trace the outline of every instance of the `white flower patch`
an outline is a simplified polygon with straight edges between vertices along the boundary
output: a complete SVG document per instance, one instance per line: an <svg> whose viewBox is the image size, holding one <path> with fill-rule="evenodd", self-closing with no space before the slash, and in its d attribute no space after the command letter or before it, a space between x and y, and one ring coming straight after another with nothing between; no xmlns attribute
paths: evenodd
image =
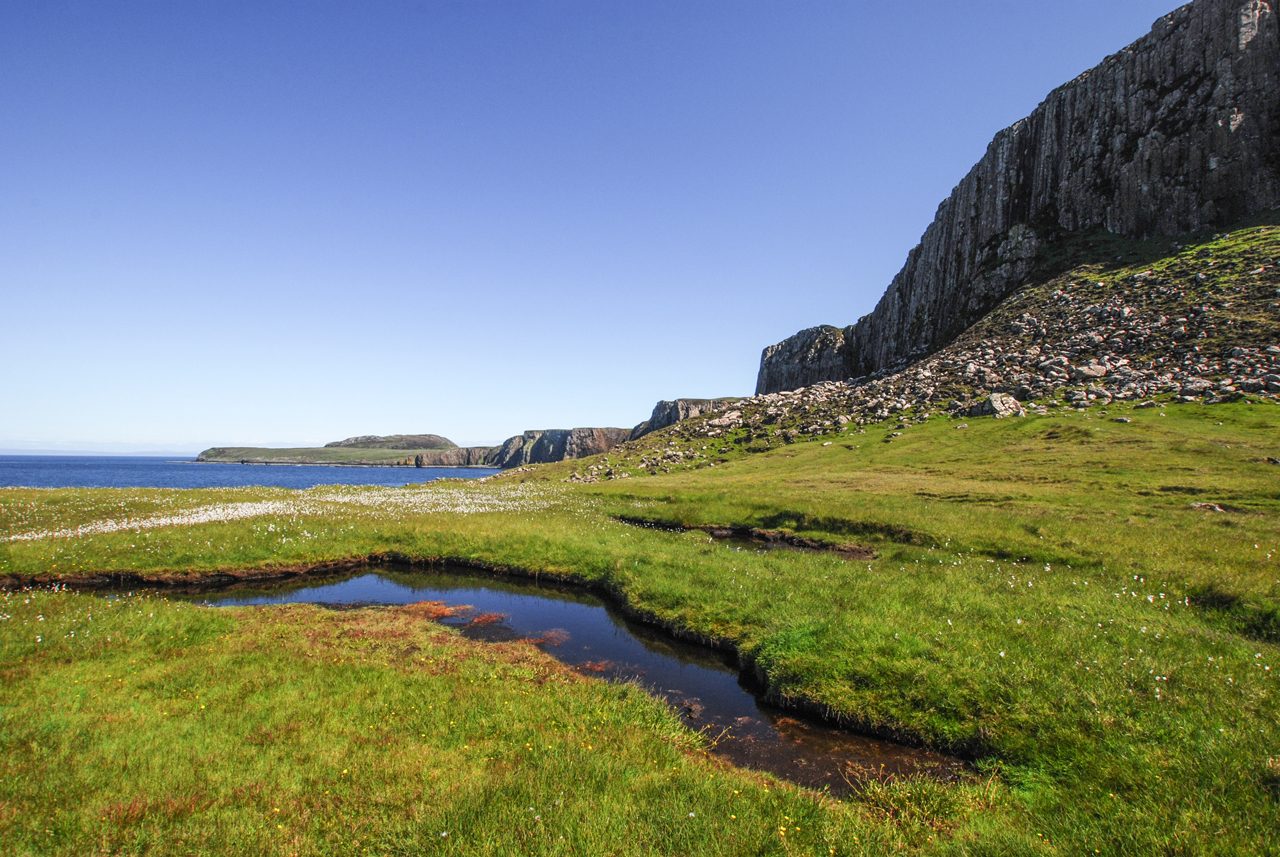
<svg viewBox="0 0 1280 857"><path fill-rule="evenodd" d="M7 536L0 541L30 541L48 538L77 537L127 530L137 531L169 526L183 526L220 521L228 521L277 514L285 515L298 513L288 501L264 501L227 504L202 507L185 512L138 519L109 519L75 527L49 531L36 531Z"/></svg>
<svg viewBox="0 0 1280 857"><path fill-rule="evenodd" d="M465 515L492 512L534 512L547 508L560 491L553 487L525 483L516 485L496 485L477 490L459 490L452 486L405 488L366 486L322 486L298 493L289 499L217 504L180 512L136 518L106 519L73 527L25 532L0 538L0 542L29 541L53 538L75 538L127 530L136 531L265 517L294 518L302 516L323 516L339 511L333 507L354 507L377 518L396 519L414 515L451 514Z"/></svg>
<svg viewBox="0 0 1280 857"><path fill-rule="evenodd" d="M369 486L315 489L311 499L321 502L361 507L397 517L407 514L471 514L491 512L532 512L547 508L558 491L548 486L526 483L514 485L500 485L486 486L482 489L461 491L452 487L390 488Z"/></svg>

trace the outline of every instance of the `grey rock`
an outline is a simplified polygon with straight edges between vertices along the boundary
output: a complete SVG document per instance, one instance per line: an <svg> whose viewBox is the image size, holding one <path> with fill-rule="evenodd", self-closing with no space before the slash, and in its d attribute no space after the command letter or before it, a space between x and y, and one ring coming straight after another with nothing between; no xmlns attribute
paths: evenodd
<svg viewBox="0 0 1280 857"><path fill-rule="evenodd" d="M825 325L804 330L785 340L764 350L756 388L757 394L802 388L823 380L838 380L852 376L846 367L846 336L851 330Z"/></svg>
<svg viewBox="0 0 1280 857"><path fill-rule="evenodd" d="M965 416L993 416L998 419L1009 417L1018 417L1025 416L1025 411L1020 402L1011 395L999 393L994 393L965 410Z"/></svg>
<svg viewBox="0 0 1280 857"><path fill-rule="evenodd" d="M415 456L415 466L422 467L459 467L494 466L493 461L500 447L456 447L452 449L420 453Z"/></svg>
<svg viewBox="0 0 1280 857"><path fill-rule="evenodd" d="M1106 367L1097 363L1093 363L1088 365L1075 367L1071 373L1072 378L1078 381L1088 381L1104 377L1107 372Z"/></svg>
<svg viewBox="0 0 1280 857"><path fill-rule="evenodd" d="M1280 130L1280 28L1270 4L1256 0L1196 0L1157 20L1149 34L1051 93L1031 115L997 134L984 156L941 205L934 220L873 312L847 328L813 327L763 351L756 392L767 393L880 372L944 346L1024 282L1043 244L1057 234L1101 227L1126 236L1174 235L1219 227L1280 204L1280 160L1274 153Z"/></svg>
<svg viewBox="0 0 1280 857"><path fill-rule="evenodd" d="M505 469L532 464L546 463L581 458L606 452L628 439L631 431L621 428L576 428L570 429L535 430L526 431L505 441L490 460L491 465Z"/></svg>
<svg viewBox="0 0 1280 857"><path fill-rule="evenodd" d="M650 419L635 426L629 433L629 439L634 440L679 422L699 416L723 410L740 400L733 398L724 399L681 399L660 401L655 405Z"/></svg>
<svg viewBox="0 0 1280 857"><path fill-rule="evenodd" d="M1213 390L1215 385L1211 381L1200 378L1194 378L1188 380L1181 385L1181 393L1184 395L1199 395Z"/></svg>

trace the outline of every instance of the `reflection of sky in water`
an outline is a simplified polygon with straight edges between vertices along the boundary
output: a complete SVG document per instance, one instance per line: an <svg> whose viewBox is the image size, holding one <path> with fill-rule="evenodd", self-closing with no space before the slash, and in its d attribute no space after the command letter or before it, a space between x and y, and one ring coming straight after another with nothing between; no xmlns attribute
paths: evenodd
<svg viewBox="0 0 1280 857"><path fill-rule="evenodd" d="M473 607L476 614L503 613L502 633L534 639L556 628L568 633L560 645L543 645L545 650L563 662L612 679L635 679L676 705L690 728L706 729L711 738L730 728L716 749L738 763L768 770L811 786L829 785L835 792L847 788L836 772L847 763L878 769L882 764L897 772L944 764L950 770L955 764L938 756L826 727L763 705L739 683L737 669L715 651L674 640L654 629L627 622L592 594L537 584L449 574L393 574L377 572L335 581L288 588L240 590L202 595L199 600L212 605L263 605L293 603L350 604L405 604L428 600ZM447 622L458 626L468 621L464 617Z"/></svg>
<svg viewBox="0 0 1280 857"><path fill-rule="evenodd" d="M402 575L394 579L378 574L366 574L339 582L312 586L286 593L264 593L247 596L236 593L205 598L206 602L223 605L251 605L297 603L357 603L404 604L427 600L469 605L478 613L499 613L505 616L504 624L520 637L536 637L553 628L568 632L568 640L546 650L562 661L574 666L608 661L610 676L637 677L642 683L676 699L696 699L705 708L731 720L745 716L760 717L754 697L739 687L737 671L706 649L660 640L643 642L627 628L627 623L607 610L599 598L577 594L570 601L554 589L537 589L535 594L511 591L476 578L464 579L435 575L418 578L427 585L407 583Z"/></svg>

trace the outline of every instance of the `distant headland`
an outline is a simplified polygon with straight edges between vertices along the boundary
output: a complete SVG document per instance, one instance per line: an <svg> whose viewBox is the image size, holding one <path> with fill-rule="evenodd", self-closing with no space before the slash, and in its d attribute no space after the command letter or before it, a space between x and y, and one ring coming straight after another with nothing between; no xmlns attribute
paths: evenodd
<svg viewBox="0 0 1280 857"><path fill-rule="evenodd" d="M529 430L509 438L498 446L460 447L448 438L434 434L363 435L308 448L216 447L202 451L197 458L198 462L293 465L433 467L475 467L508 469L521 466L582 458L607 452L619 445L684 420L722 408L737 399L681 399L657 402L649 419L629 429L615 427Z"/></svg>

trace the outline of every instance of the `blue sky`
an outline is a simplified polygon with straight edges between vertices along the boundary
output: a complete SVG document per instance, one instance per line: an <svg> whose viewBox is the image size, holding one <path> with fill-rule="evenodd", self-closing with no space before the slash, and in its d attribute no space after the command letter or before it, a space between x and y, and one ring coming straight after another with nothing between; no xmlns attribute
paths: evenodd
<svg viewBox="0 0 1280 857"><path fill-rule="evenodd" d="M0 449L197 451L212 444L308 444L368 433L436 432L465 444L492 443L529 428L636 424L662 398L750 394L762 348L816 323L849 324L872 308L943 200L999 130L1029 113L1048 92L1145 33L1172 2L1077 0L1071 3L819 2L127 2L0 4L0 382Z"/></svg>

